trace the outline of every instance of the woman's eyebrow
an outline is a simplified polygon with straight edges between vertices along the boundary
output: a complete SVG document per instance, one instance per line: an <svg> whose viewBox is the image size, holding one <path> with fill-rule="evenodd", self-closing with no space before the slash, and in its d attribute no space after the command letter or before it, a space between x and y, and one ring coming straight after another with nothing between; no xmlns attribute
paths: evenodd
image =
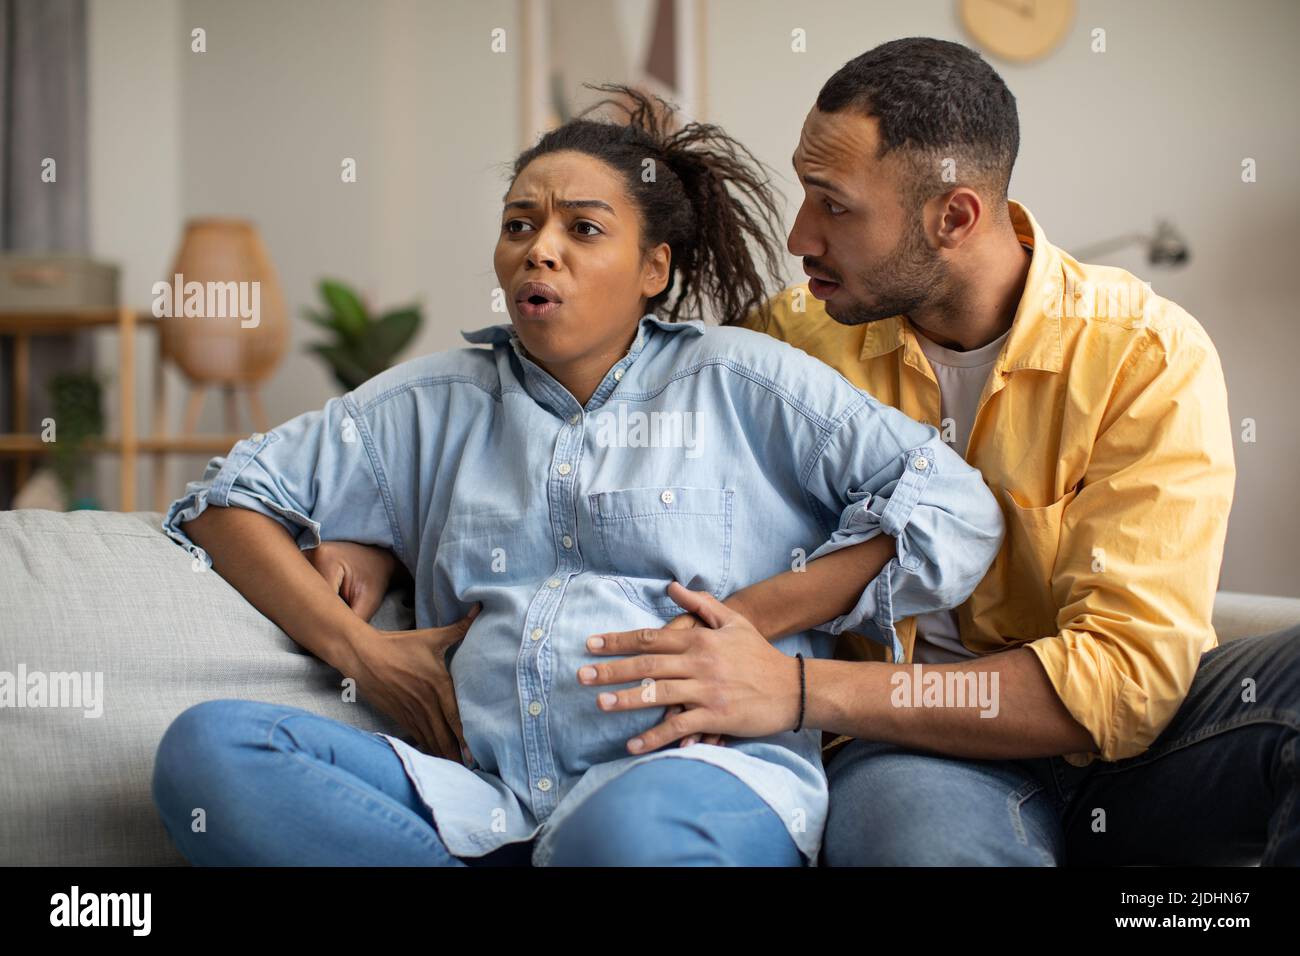
<svg viewBox="0 0 1300 956"><path fill-rule="evenodd" d="M580 200L558 200L556 204L563 208L597 208L605 210L612 215L616 216L614 209L607 203L601 200L593 199L584 199ZM525 209L535 209L539 204L533 200L522 199L509 201L504 204L504 209L518 208Z"/></svg>

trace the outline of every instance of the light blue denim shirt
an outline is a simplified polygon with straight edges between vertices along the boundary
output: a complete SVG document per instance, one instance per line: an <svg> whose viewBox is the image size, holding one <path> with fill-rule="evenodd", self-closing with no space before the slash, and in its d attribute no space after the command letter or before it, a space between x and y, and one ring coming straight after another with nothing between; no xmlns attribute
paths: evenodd
<svg viewBox="0 0 1300 956"><path fill-rule="evenodd" d="M545 864L554 827L596 788L638 763L667 758L704 760L737 775L779 814L801 852L815 865L828 804L818 728L629 756L626 741L662 721L663 707L608 713L597 708L598 688L580 685L575 672L597 659L584 643L594 633L656 626L682 611L664 591L672 579L722 599L739 589L884 532L895 537L897 551L848 614L775 643L785 654L830 657L835 633L857 630L902 653L893 622L906 616L957 605L972 591L997 553L1004 532L1000 510L979 474L941 441L937 432L882 404L806 353L761 333L691 321L675 323L644 315L630 351L611 367L585 407L528 356L510 324L463 333L469 342L491 344L410 359L313 411L238 443L170 506L163 527L209 566L211 560L179 528L211 504L254 509L279 521L305 550L324 540L348 540L390 548L414 575L417 627L451 625L479 601L483 607L449 661L472 767L429 755L387 734L452 854L471 858L537 836L532 861Z"/></svg>

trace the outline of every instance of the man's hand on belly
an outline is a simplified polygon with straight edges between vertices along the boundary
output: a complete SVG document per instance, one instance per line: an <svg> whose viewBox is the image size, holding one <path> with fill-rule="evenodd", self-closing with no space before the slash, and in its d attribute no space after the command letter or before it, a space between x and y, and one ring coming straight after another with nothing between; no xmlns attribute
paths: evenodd
<svg viewBox="0 0 1300 956"><path fill-rule="evenodd" d="M667 591L674 601L704 622L704 627L677 618L667 627L594 635L588 639L588 650L597 655L630 655L626 659L579 668L578 682L590 686L637 683L643 686L598 695L598 707L607 711L680 706L686 709L666 714L663 722L628 742L628 750L635 754L648 752L691 735L708 733L760 738L795 728L800 708L799 663L773 646L741 613L726 606L707 592L691 591L675 581ZM646 694L646 680L653 686L653 693Z"/></svg>
<svg viewBox="0 0 1300 956"><path fill-rule="evenodd" d="M680 747L686 747L698 743L702 743L721 746L725 745L723 735L712 733L705 734L693 733L683 737L679 744ZM666 629L692 628L706 625L694 614L688 612L677 616L665 625ZM686 707L675 703L666 709L665 718L671 717L677 714L685 712Z"/></svg>

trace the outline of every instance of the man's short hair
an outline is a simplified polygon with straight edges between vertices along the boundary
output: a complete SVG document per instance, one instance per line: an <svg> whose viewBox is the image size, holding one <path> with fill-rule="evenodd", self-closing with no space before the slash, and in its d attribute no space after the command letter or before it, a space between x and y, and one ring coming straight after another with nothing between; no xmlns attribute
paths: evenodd
<svg viewBox="0 0 1300 956"><path fill-rule="evenodd" d="M909 166L908 194L916 206L960 184L972 185L996 203L995 216L1005 217L1008 185L1020 142L1016 100L998 73L972 49L954 42L920 37L894 40L875 47L846 63L824 84L815 102L818 109L832 114L847 108L878 120L881 143L879 158L894 150L902 150Z"/></svg>

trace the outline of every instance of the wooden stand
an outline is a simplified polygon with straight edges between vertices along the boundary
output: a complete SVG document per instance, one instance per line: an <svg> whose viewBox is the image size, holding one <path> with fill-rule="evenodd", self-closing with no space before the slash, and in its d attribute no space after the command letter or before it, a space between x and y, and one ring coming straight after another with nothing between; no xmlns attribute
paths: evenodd
<svg viewBox="0 0 1300 956"><path fill-rule="evenodd" d="M166 456L177 454L223 454L245 435L237 432L236 388L225 386L225 434L194 435L203 395L202 386L191 386L182 435L165 435L167 411L160 335L156 335L158 355L153 378L153 416L151 437L141 438L137 432L135 409L135 332L142 327L158 333L160 320L151 314L124 307L62 311L0 312L0 333L14 336L13 432L0 433L0 455L17 456L17 484L20 489L30 475L33 458L51 453L51 444L41 441L39 432L28 432L28 398L30 383L30 337L99 328L117 329L119 336L119 404L120 426L118 436L87 442L83 449L89 453L113 453L121 455L119 511L136 510L136 466L140 455L153 455L153 488L154 510L163 511L170 497L166 485ZM255 428L264 432L270 427L258 396L251 388L246 390Z"/></svg>

